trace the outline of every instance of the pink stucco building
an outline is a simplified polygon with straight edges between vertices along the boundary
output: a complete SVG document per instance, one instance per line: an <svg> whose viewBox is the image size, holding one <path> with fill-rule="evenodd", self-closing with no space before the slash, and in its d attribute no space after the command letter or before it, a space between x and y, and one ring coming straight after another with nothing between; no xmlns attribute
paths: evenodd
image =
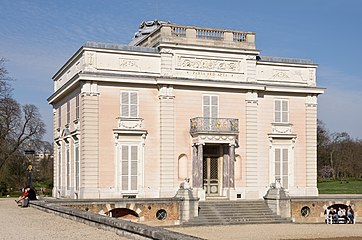
<svg viewBox="0 0 362 240"><path fill-rule="evenodd" d="M215 198L235 200L240 199L258 199L263 197L271 184L278 180L291 196L318 196L317 184L316 160L317 96L325 91L316 85L316 65L309 60L260 56L255 44L255 33L177 25L163 22L152 21L142 23L139 31L129 45L87 43L74 54L54 76L54 92L47 101L53 106L54 120L54 181L53 196L71 198L118 198L127 197L146 198L173 197L184 178L189 178L194 194L202 200Z"/></svg>

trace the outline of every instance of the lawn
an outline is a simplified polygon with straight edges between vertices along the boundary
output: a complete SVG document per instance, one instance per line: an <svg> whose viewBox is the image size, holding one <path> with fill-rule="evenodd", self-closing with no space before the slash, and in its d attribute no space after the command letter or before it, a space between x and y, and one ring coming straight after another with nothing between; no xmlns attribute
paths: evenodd
<svg viewBox="0 0 362 240"><path fill-rule="evenodd" d="M319 191L320 194L362 194L362 180L330 180L326 181L321 181L317 183Z"/></svg>

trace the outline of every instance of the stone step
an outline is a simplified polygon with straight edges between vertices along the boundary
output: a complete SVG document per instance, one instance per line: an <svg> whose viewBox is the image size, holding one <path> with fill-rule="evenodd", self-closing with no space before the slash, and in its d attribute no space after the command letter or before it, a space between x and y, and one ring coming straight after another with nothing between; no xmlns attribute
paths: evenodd
<svg viewBox="0 0 362 240"><path fill-rule="evenodd" d="M195 218L191 219L187 222L182 224L185 226L217 225L240 224L255 224L280 223L289 223L292 221L289 219L282 218L272 212L263 200L249 201L245 200L237 201L227 201L223 200L221 201L207 201L199 202L199 216Z"/></svg>

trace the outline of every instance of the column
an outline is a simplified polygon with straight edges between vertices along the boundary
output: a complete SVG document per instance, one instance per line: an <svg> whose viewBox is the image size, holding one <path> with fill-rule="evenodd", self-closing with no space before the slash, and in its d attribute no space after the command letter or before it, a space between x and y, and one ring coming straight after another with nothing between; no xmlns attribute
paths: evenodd
<svg viewBox="0 0 362 240"><path fill-rule="evenodd" d="M198 146L197 155L197 168L194 173L195 175L195 180L196 180L195 184L195 188L202 188L203 186L203 144L199 144Z"/></svg>
<svg viewBox="0 0 362 240"><path fill-rule="evenodd" d="M235 146L234 144L230 144L229 155L229 179L230 185L229 183L230 188L234 188L234 171L235 155Z"/></svg>
<svg viewBox="0 0 362 240"><path fill-rule="evenodd" d="M198 163L198 157L197 146L194 144L192 147L193 154L192 161L192 184L193 188L196 188L198 185L198 170L199 172Z"/></svg>
<svg viewBox="0 0 362 240"><path fill-rule="evenodd" d="M227 145L224 145L223 148L223 188L228 188L230 187L229 170L229 158L230 160L229 154L229 150Z"/></svg>

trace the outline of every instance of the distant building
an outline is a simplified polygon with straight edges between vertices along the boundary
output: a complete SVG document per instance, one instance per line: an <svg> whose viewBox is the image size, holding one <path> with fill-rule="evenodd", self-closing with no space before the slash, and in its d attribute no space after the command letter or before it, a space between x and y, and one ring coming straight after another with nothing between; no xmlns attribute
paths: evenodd
<svg viewBox="0 0 362 240"><path fill-rule="evenodd" d="M234 199L261 199L271 185L277 181L293 196L318 196L316 162L317 96L325 91L316 86L316 65L309 60L260 56L255 44L255 33L177 25L164 22L143 22L130 45L98 43L87 43L78 50L54 76L54 92L47 101L53 106L54 120L54 183L53 196L71 198L120 198L124 197L153 198L174 196L184 178L190 178L190 184L195 194L202 200L214 198Z"/></svg>

